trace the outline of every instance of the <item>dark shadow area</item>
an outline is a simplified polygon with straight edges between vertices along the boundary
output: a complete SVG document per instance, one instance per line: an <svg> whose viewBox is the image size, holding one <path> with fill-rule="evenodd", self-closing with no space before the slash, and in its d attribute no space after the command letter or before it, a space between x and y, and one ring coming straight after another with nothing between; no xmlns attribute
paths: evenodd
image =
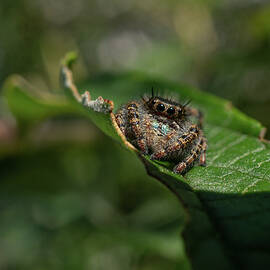
<svg viewBox="0 0 270 270"><path fill-rule="evenodd" d="M64 1L51 2L47 4L43 1L15 0L11 2L2 1L0 5L0 32L2 39L0 47L0 83L1 85L9 74L20 73L40 89L52 91L59 88L58 79L58 71L59 61L67 51L76 50L80 55L77 80L86 79L102 72L119 72L129 70L138 70L158 77L162 77L197 87L203 90L228 99L247 114L259 120L269 128L269 104L270 100L269 67L269 19L270 10L268 1L208 1L167 1L159 5L150 1L120 0L107 2L99 0L87 1L79 0L68 4Z"/></svg>
<svg viewBox="0 0 270 270"><path fill-rule="evenodd" d="M270 233L269 229L270 223L270 192L261 192L250 194L241 195L231 194L214 194L206 192L199 192L198 194L208 214L213 225L217 227L218 235L225 244L228 253L234 262L242 269L266 269L270 267Z"/></svg>

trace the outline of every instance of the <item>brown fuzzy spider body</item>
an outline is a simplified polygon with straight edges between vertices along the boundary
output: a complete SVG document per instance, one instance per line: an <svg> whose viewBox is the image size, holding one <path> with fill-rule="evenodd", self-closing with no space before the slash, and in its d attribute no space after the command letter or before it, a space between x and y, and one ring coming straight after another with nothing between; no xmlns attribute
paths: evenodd
<svg viewBox="0 0 270 270"><path fill-rule="evenodd" d="M152 95L152 97L146 100L132 101L125 105L114 115L118 126L129 142L135 146L143 154L151 155L151 159L155 160L170 161L177 163L173 170L177 174L185 174L198 160L200 165L205 165L206 161L205 155L207 146L206 140L201 129L202 121L201 113L197 110L157 96ZM188 118L192 115L197 117L199 121L198 125L193 123Z"/></svg>

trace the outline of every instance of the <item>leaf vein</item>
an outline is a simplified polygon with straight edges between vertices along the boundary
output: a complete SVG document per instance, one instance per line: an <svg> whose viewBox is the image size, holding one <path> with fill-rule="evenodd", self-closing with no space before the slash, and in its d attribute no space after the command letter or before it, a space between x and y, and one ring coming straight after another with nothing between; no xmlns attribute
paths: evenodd
<svg viewBox="0 0 270 270"><path fill-rule="evenodd" d="M214 156L210 162L210 164L213 164L214 161L219 158L221 154L225 152L227 150L239 144L246 139L247 136L243 135L241 136L236 140L235 140L220 150L218 152L216 155L217 156Z"/></svg>
<svg viewBox="0 0 270 270"><path fill-rule="evenodd" d="M239 156L238 156L232 160L227 164L227 166L231 166L232 165L241 159L246 157L252 154L261 152L261 151L265 150L265 147L263 146L258 148L257 148L251 151L246 152L243 154Z"/></svg>

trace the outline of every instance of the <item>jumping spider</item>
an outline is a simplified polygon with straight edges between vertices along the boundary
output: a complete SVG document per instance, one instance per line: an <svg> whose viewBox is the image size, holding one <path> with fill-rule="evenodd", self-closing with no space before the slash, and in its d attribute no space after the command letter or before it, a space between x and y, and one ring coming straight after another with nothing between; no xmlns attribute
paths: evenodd
<svg viewBox="0 0 270 270"><path fill-rule="evenodd" d="M187 103L183 105L176 102L154 95L153 88L151 98L144 97L140 100L136 101L131 101L118 110L115 116L113 112L114 105L113 101L104 99L100 96L96 100L92 100L89 90L82 95L80 95L76 86L73 81L72 73L68 63L62 65L61 72L61 79L63 86L71 91L75 99L86 107L90 108L97 112L109 113L113 124L118 134L129 147L135 146L143 155L151 155L151 159L156 160L166 160L177 163L173 170L175 173L184 174L193 166L195 162L199 161L199 165L205 166L206 162L206 153L207 143L202 130L202 114L197 110L187 106ZM195 116L198 120L198 124L194 124L189 120L189 116Z"/></svg>
<svg viewBox="0 0 270 270"><path fill-rule="evenodd" d="M199 165L205 166L206 162L206 153L207 143L202 130L202 114L197 110L187 106L187 104L182 105L178 103L155 95L152 88L152 97L144 97L140 100L136 101L131 101L118 110L115 116L116 122L122 132L128 141L138 149L143 155L150 155L152 160L171 161L177 163L173 170L175 173L184 174L193 166L195 162L199 161ZM198 124L191 123L189 116L195 116L198 120Z"/></svg>

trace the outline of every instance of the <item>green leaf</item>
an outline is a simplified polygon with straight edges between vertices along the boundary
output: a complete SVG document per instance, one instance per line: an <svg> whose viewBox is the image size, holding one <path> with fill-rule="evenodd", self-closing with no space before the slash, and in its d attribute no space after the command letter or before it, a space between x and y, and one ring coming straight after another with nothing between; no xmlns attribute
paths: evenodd
<svg viewBox="0 0 270 270"><path fill-rule="evenodd" d="M226 269L241 268L250 269L270 266L270 233L269 229L270 221L270 213L268 205L270 204L270 157L269 144L261 142L258 138L263 130L263 126L258 122L245 115L232 106L230 102L182 85L158 78L152 78L140 73L127 73L123 74L103 74L81 85L80 89L87 89L91 91L92 100L100 96L114 101L115 111L122 104L147 92L153 87L160 90L179 95L181 100L192 99L192 105L202 110L205 116L205 133L208 141L207 162L207 167L194 167L185 177L172 173L170 166L166 167L145 157L138 155L144 163L148 173L165 185L179 198L186 213L186 224L183 235L188 253L194 269ZM14 78L7 81L4 88L10 108L20 122L30 124L48 117L65 114L76 114L89 118L108 135L120 141L112 125L110 115L103 113L98 113L83 107L73 99L68 99L63 96L51 96L45 99L29 91L22 79Z"/></svg>

